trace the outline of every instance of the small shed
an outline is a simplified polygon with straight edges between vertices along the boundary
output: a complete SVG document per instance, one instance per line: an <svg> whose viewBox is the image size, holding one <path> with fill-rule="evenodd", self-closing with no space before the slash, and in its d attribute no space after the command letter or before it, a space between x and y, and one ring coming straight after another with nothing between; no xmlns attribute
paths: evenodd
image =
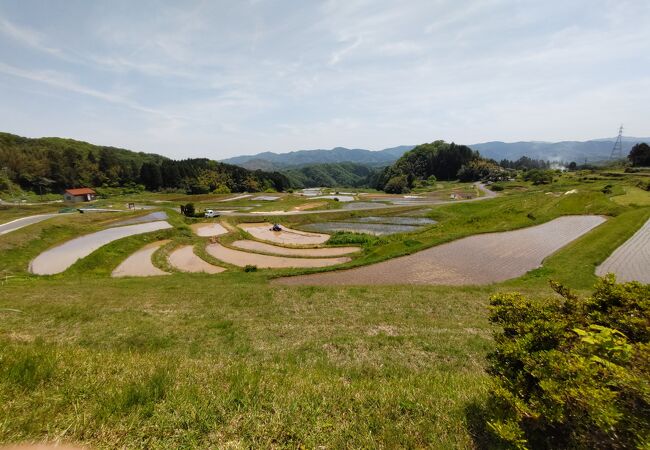
<svg viewBox="0 0 650 450"><path fill-rule="evenodd" d="M96 196L96 192L92 189L88 188L75 188L73 189L66 189L64 193L64 201L76 203L77 202L86 202L90 201L95 200Z"/></svg>

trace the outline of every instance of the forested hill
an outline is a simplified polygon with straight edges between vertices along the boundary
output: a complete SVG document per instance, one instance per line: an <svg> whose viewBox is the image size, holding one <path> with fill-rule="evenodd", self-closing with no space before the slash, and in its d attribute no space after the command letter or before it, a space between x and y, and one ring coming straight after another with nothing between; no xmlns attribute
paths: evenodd
<svg viewBox="0 0 650 450"><path fill-rule="evenodd" d="M290 183L292 188L329 187L367 187L374 186L376 179L381 173L384 168L376 168L361 164L345 162L344 163L318 164L313 164L282 170L281 172L289 178Z"/></svg>
<svg viewBox="0 0 650 450"><path fill-rule="evenodd" d="M286 176L276 172L251 171L244 168L207 159L172 160L161 155L138 152L113 147L99 146L76 140L57 138L26 138L7 133L0 133L0 192L12 184L26 190L50 192L60 192L66 188L84 186L98 187L102 186L121 187L142 184L149 190L176 189L192 193L258 191L273 189L280 191L290 187Z"/></svg>

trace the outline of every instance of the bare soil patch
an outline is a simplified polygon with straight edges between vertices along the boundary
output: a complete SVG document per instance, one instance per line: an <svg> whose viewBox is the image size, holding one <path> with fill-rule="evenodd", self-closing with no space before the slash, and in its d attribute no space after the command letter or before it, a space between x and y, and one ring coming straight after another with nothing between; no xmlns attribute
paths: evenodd
<svg viewBox="0 0 650 450"><path fill-rule="evenodd" d="M178 248L171 252L168 259L169 263L175 268L184 272L202 273L216 274L224 271L227 269L210 264L199 257L195 254L191 245L187 245Z"/></svg>
<svg viewBox="0 0 650 450"><path fill-rule="evenodd" d="M294 207L293 210L296 211L301 211L318 208L322 206L328 205L327 204L327 202L310 202L312 203L308 203Z"/></svg>
<svg viewBox="0 0 650 450"><path fill-rule="evenodd" d="M648 220L634 235L614 251L596 270L597 275L602 276L608 273L614 273L619 281L638 281L644 283L650 283L650 220Z"/></svg>
<svg viewBox="0 0 650 450"><path fill-rule="evenodd" d="M282 247L255 241L249 240L238 240L232 243L233 247L253 252L259 252L286 256L303 257L326 257L339 256L357 252L361 250L359 247L343 247L315 248L303 249Z"/></svg>
<svg viewBox="0 0 650 450"><path fill-rule="evenodd" d="M168 240L163 240L148 244L125 259L112 273L112 277L124 277L128 276L141 277L169 275L169 273L161 270L153 265L152 260L152 256L155 251L163 245L171 241Z"/></svg>
<svg viewBox="0 0 650 450"><path fill-rule="evenodd" d="M243 223L238 226L247 232L257 239L285 245L317 245L325 243L331 236L319 233L311 233L292 229L282 226L282 231L275 232L270 230L273 224L267 223Z"/></svg>
<svg viewBox="0 0 650 450"><path fill-rule="evenodd" d="M242 267L249 265L253 265L259 268L304 268L325 267L344 263L350 261L349 257L329 258L295 258L280 256L273 256L247 252L231 249L217 243L207 245L206 250L211 256L227 263Z"/></svg>
<svg viewBox="0 0 650 450"><path fill-rule="evenodd" d="M460 285L487 284L502 281L520 276L540 266L545 258L570 242L604 222L604 218L600 216L565 216L537 226L507 232L483 234L471 236L424 250L414 254L354 269L278 279L273 283L288 285L312 285L425 284Z"/></svg>

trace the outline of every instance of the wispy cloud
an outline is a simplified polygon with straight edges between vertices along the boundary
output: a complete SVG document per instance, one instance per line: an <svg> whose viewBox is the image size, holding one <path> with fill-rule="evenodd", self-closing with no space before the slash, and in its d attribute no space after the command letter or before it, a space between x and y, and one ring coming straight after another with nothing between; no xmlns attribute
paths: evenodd
<svg viewBox="0 0 650 450"><path fill-rule="evenodd" d="M389 0L329 0L322 2L259 1L225 2L194 0L179 3L163 0L154 9L147 3L115 0L108 9L102 2L40 2L25 0L3 4L0 18L0 98L0 119L10 131L43 130L43 134L58 134L41 105L58 100L51 96L35 97L45 89L70 100L55 122L69 124L70 134L92 140L89 129L106 139L176 156L203 155L207 148L224 157L235 153L342 145L375 148L446 138L468 143L484 140L571 139L609 135L608 122L624 122L635 134L650 134L645 117L650 116L650 91L646 90L650 68L650 4L644 0L589 0L533 2L512 2L505 0L414 0L399 4Z"/></svg>
<svg viewBox="0 0 650 450"><path fill-rule="evenodd" d="M52 47L46 44L45 39L40 33L28 27L18 25L0 17L0 33L20 43L21 44L46 53L60 57L63 53L60 49Z"/></svg>

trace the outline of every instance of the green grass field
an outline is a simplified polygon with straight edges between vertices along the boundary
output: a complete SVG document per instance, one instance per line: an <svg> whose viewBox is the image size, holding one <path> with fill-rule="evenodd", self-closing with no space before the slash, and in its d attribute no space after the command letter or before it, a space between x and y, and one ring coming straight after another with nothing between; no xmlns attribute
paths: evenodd
<svg viewBox="0 0 650 450"><path fill-rule="evenodd" d="M619 183L611 180L582 180L567 175L551 186L534 187L524 183L504 190L501 197L484 201L435 206L428 215L440 222L418 233L369 239L362 254L347 265L368 264L476 233L507 230L542 223L564 214L604 214L609 221L549 257L543 266L518 279L495 285L462 287L429 286L357 287L335 288L270 286L269 279L280 274L304 273L296 270L245 272L236 268L219 275L177 274L153 279L110 279L110 271L145 242L165 238L198 245L206 241L191 235L182 216L169 212L174 229L115 241L56 277L35 277L26 272L28 262L43 250L77 235L100 229L121 215L79 215L73 223L60 217L0 237L0 253L6 278L0 279L0 442L51 441L79 443L100 448L210 448L295 447L466 448L481 447L480 437L473 434L476 408L489 390L484 359L492 347L491 330L487 320L487 300L492 293L517 290L537 299L553 295L546 282L554 278L585 294L595 281L594 268L650 218L650 207L615 201L617 197L601 192L605 185ZM297 227L318 219L318 215L286 217L285 224ZM341 210L333 216L344 218L360 213ZM563 195L572 188L579 193Z"/></svg>

